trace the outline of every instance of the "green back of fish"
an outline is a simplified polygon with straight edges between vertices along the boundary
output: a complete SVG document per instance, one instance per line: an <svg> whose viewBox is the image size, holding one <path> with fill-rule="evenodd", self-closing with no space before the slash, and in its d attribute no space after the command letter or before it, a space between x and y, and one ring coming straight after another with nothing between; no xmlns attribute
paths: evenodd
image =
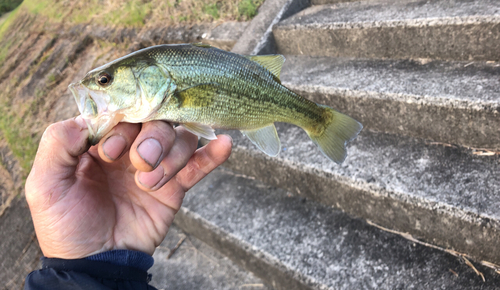
<svg viewBox="0 0 500 290"><path fill-rule="evenodd" d="M164 104L158 113L158 118L163 118L182 123L191 122L206 124L217 128L238 129L242 130L259 128L277 122L288 122L304 127L310 127L322 120L323 109L282 86L277 76L257 62L245 57L207 46L179 45L175 46L157 46L143 51L144 60L153 60L168 73L177 87L176 93Z"/></svg>

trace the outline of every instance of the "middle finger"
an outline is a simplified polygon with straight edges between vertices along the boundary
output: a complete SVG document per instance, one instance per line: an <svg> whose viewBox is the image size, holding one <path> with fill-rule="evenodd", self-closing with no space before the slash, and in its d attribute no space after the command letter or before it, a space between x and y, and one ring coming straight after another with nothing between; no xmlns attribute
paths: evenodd
<svg viewBox="0 0 500 290"><path fill-rule="evenodd" d="M197 146L197 137L186 130L182 127L175 128L176 134L176 139L172 147L165 158L161 162L157 168L150 172L143 172L138 170L136 173L136 184L142 189L148 191L154 191L160 188L187 164L187 163L196 150Z"/></svg>
<svg viewBox="0 0 500 290"><path fill-rule="evenodd" d="M152 121L143 124L141 131L132 145L130 151L130 159L133 165L137 170L146 172L153 171L165 157L172 147L176 138L175 132L171 124L164 121Z"/></svg>

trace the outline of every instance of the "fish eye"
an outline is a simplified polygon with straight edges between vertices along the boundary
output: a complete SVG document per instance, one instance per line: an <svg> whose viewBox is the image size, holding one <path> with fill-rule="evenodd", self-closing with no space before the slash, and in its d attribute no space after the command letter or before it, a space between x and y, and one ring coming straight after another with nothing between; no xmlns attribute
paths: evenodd
<svg viewBox="0 0 500 290"><path fill-rule="evenodd" d="M109 74L105 72L100 74L99 75L96 79L96 81L100 86L105 87L109 85L111 83L112 79L111 75L109 75Z"/></svg>

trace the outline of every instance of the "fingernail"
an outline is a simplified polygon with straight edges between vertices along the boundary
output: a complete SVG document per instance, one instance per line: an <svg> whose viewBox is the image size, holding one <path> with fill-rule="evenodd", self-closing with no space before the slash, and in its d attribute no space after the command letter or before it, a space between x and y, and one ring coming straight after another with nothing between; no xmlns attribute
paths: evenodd
<svg viewBox="0 0 500 290"><path fill-rule="evenodd" d="M82 132L83 129L84 130L88 129L88 128L87 124L81 115L80 115L76 117L75 116L74 120L77 125L80 126Z"/></svg>
<svg viewBox="0 0 500 290"><path fill-rule="evenodd" d="M156 139L150 138L145 140L138 146L137 151L141 158L152 167L155 168L159 165L161 155L163 150L161 145Z"/></svg>
<svg viewBox="0 0 500 290"><path fill-rule="evenodd" d="M161 187L166 183L167 179L166 179L164 174L164 170L162 166L158 166L157 168L150 172L139 172L138 175L138 181L145 187L151 189L157 189Z"/></svg>
<svg viewBox="0 0 500 290"><path fill-rule="evenodd" d="M109 159L114 161L115 160L119 159L123 154L127 145L127 143L124 137L120 135L114 135L110 137L103 143L102 148L103 152Z"/></svg>

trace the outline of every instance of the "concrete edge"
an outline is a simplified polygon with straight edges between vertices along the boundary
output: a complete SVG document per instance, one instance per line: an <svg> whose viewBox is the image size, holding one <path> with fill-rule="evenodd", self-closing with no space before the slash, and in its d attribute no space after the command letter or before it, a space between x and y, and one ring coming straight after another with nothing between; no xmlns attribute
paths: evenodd
<svg viewBox="0 0 500 290"><path fill-rule="evenodd" d="M193 235L226 256L246 270L250 271L270 285L277 289L289 290L300 289L327 289L328 287L319 283L312 278L292 270L275 258L267 253L259 250L247 243L237 238L214 225L197 214L182 206L175 218L174 223L185 232Z"/></svg>
<svg viewBox="0 0 500 290"><path fill-rule="evenodd" d="M232 52L240 54L247 54L251 55L264 54L271 54L276 53L276 46L272 32L272 29L274 25L283 19L290 16L307 7L310 6L309 0L266 0L259 9L258 13L247 27L240 38L233 47Z"/></svg>
<svg viewBox="0 0 500 290"><path fill-rule="evenodd" d="M324 29L328 30L339 29L368 28L402 27L411 27L434 26L446 26L469 25L474 25L487 23L492 24L496 24L500 23L500 16L495 15L491 16L474 16L452 17L430 18L399 20L375 21L353 22L334 22L325 24L321 23L301 24L289 24L285 21L276 25L275 29L286 30L295 30Z"/></svg>
<svg viewBox="0 0 500 290"><path fill-rule="evenodd" d="M251 151L235 146L231 156L224 166L230 169L255 178L269 185L283 188L291 193L304 196L326 205L338 208L353 216L369 220L383 227L401 232L407 233L428 243L469 255L478 260L482 260L498 264L500 260L500 253L497 247L497 242L500 238L500 221L436 202L428 201L379 188L373 185L353 182L341 176L330 175L300 166L275 158L270 158L259 152ZM386 212L383 216L378 212Z"/></svg>

